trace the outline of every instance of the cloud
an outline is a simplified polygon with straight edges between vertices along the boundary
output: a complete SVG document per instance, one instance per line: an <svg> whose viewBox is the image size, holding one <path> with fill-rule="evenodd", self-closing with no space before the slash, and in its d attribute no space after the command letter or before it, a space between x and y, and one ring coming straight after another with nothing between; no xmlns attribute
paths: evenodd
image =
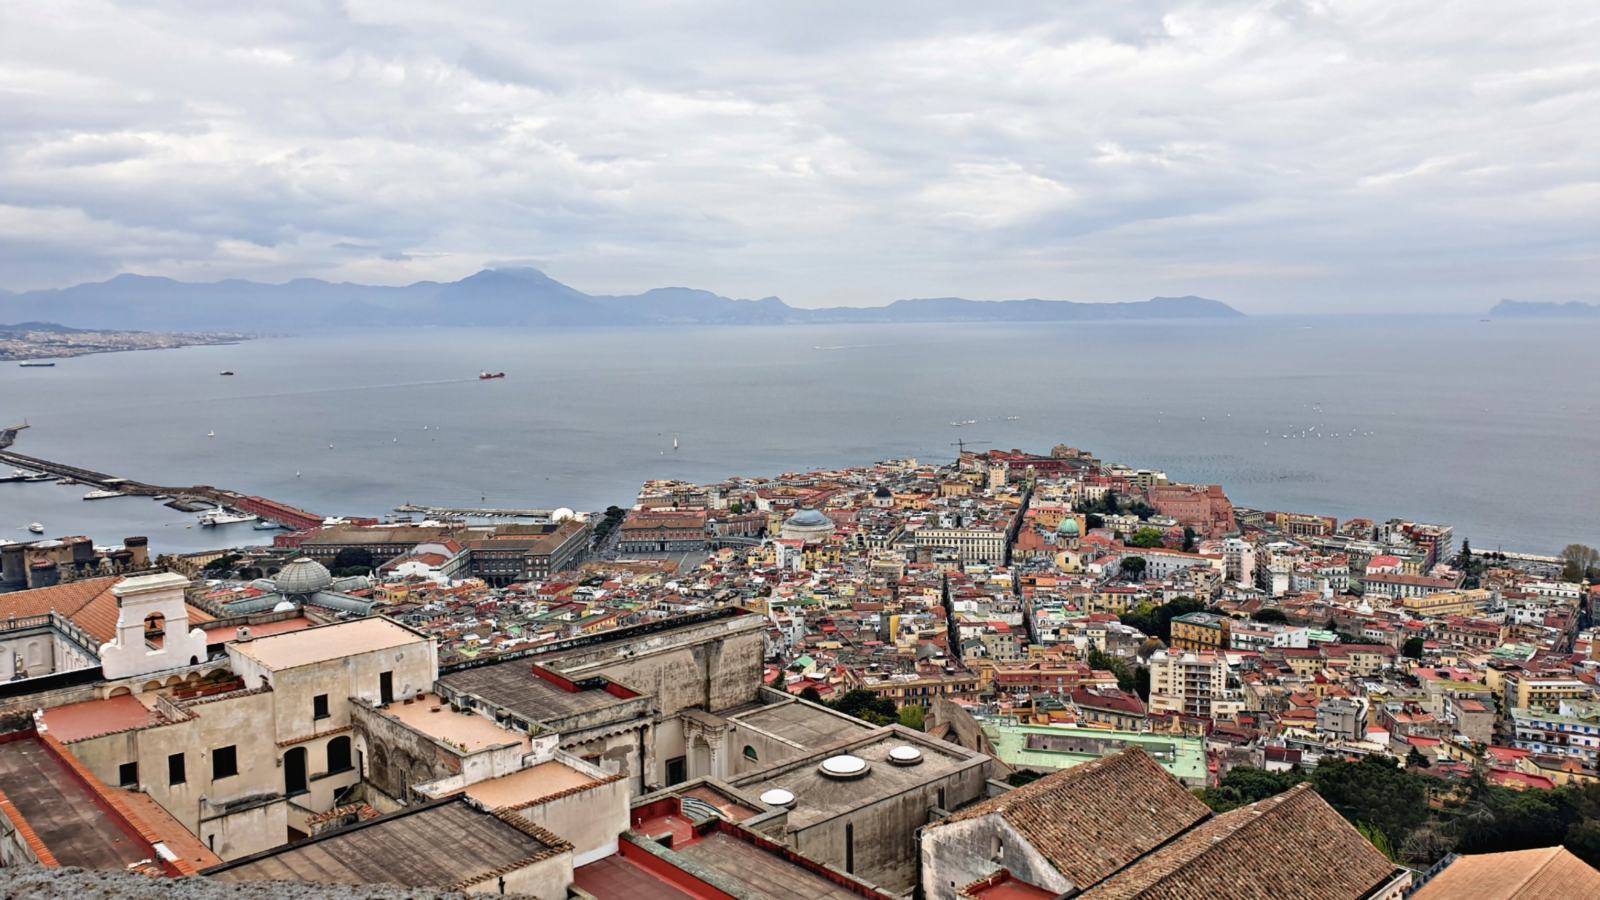
<svg viewBox="0 0 1600 900"><path fill-rule="evenodd" d="M627 292L669 282L814 306L942 295L1111 299L1203 292L1253 311L1476 311L1499 297L1591 297L1597 277L1600 110L1600 20L1591 3L1253 2L1106 2L985 5L953 2L611 4L601 11L566 3L287 2L249 7L169 0L0 5L0 287L54 286L129 271L189 278L309 276L394 283L460 277L494 260L537 259L551 275L593 292Z"/></svg>

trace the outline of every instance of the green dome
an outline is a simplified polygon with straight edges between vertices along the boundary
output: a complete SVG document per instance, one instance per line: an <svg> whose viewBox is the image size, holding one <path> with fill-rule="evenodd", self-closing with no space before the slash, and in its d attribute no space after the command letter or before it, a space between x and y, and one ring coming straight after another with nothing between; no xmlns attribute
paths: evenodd
<svg viewBox="0 0 1600 900"><path fill-rule="evenodd" d="M1075 518L1070 516L1063 519L1057 530L1058 535L1070 537L1076 537L1080 535L1080 526Z"/></svg>

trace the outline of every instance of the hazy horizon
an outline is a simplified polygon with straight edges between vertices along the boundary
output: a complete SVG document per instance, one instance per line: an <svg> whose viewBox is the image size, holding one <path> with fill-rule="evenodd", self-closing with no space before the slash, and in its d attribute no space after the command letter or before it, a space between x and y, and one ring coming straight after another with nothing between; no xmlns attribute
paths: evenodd
<svg viewBox="0 0 1600 900"><path fill-rule="evenodd" d="M801 7L624 4L601 13L561 5L289 4L246 10L169 0L137 4L111 1L0 6L0 286L15 292L101 281L125 271L198 283L236 278L279 284L300 277L378 285L455 280L483 268L528 265L589 294L626 294L675 284L733 297L778 296L793 307L872 306L918 296L1116 302L1188 294L1218 299L1252 315L1361 313L1480 314L1499 301L1600 301L1600 160L1590 150L1600 122L1600 9L1571 1L1529 9L1485 3L1100 3L973 8L961 3L811 4Z"/></svg>

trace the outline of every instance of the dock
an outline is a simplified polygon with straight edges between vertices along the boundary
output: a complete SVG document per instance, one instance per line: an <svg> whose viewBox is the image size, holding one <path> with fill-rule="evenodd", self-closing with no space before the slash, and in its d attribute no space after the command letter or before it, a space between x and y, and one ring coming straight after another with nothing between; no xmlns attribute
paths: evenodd
<svg viewBox="0 0 1600 900"><path fill-rule="evenodd" d="M428 506L407 503L394 508L394 512L409 514L421 514L429 517L442 519L471 517L478 518L514 518L551 519L556 511L552 509L468 508Z"/></svg>
<svg viewBox="0 0 1600 900"><path fill-rule="evenodd" d="M173 498L167 505L175 509L188 511L221 507L240 509L296 531L322 524L324 516L268 499L206 485L170 486L146 483L68 464L17 453L9 449L20 431L29 426L25 425L0 428L0 463L47 474L126 495L151 497L166 496Z"/></svg>

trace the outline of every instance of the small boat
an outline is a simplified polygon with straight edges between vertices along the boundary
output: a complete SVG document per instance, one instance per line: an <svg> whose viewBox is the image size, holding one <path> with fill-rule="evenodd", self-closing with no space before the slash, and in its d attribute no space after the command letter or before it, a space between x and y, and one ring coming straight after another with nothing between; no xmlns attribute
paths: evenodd
<svg viewBox="0 0 1600 900"><path fill-rule="evenodd" d="M43 534L45 530L44 525L35 521L27 526L27 530L35 534Z"/></svg>
<svg viewBox="0 0 1600 900"><path fill-rule="evenodd" d="M114 498L122 496L120 492L109 490L94 490L85 494L83 500L94 500Z"/></svg>
<svg viewBox="0 0 1600 900"><path fill-rule="evenodd" d="M214 430L210 431L208 431L207 436L209 438L213 438L216 436Z"/></svg>
<svg viewBox="0 0 1600 900"><path fill-rule="evenodd" d="M506 377L506 373L504 372L491 373L486 371L482 371L479 376L479 380L483 380L502 379Z"/></svg>
<svg viewBox="0 0 1600 900"><path fill-rule="evenodd" d="M222 510L215 510L200 517L198 521L200 525L207 527L256 521L258 517L254 515L245 513L235 513Z"/></svg>
<svg viewBox="0 0 1600 900"><path fill-rule="evenodd" d="M29 478L29 473L21 469L14 469L10 475L4 476L0 476L0 483L22 482Z"/></svg>
<svg viewBox="0 0 1600 900"><path fill-rule="evenodd" d="M232 376L236 373L230 370L226 370L219 373L222 376Z"/></svg>
<svg viewBox="0 0 1600 900"><path fill-rule="evenodd" d="M267 520L260 520L253 525L253 529L259 531L265 531L278 530L281 526L274 522Z"/></svg>
<svg viewBox="0 0 1600 900"><path fill-rule="evenodd" d="M53 367L57 364L55 362L33 361L26 361L19 363L19 367L30 368L38 368Z"/></svg>
<svg viewBox="0 0 1600 900"><path fill-rule="evenodd" d="M54 476L49 473L42 472L27 476L22 480L26 482L39 482L51 480Z"/></svg>

